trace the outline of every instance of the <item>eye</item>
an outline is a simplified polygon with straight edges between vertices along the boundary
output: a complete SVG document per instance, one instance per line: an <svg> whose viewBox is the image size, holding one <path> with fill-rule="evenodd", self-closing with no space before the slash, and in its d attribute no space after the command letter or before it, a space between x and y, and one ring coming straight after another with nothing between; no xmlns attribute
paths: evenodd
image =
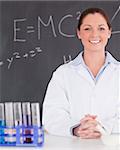
<svg viewBox="0 0 120 150"><path fill-rule="evenodd" d="M104 31L106 29L104 27L100 27L99 29L100 31Z"/></svg>
<svg viewBox="0 0 120 150"><path fill-rule="evenodd" d="M85 31L87 31L91 30L91 28L84 28Z"/></svg>

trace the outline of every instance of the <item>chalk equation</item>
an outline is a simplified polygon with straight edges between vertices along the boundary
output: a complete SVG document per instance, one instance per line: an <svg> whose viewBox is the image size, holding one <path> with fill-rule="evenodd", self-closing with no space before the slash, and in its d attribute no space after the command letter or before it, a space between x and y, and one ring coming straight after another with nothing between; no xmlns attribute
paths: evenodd
<svg viewBox="0 0 120 150"><path fill-rule="evenodd" d="M22 38L18 36L22 34L21 33L31 34L37 32L37 40L40 40L42 38L41 35L41 30L42 28L46 28L46 29L50 27L52 28L50 28L51 30L52 35L53 33L53 37L57 37L58 36L56 32L57 29L58 32L58 33L64 37L70 38L75 37L75 33L67 33L64 31L62 30L64 30L63 26L65 22L70 21L72 20L70 19L74 19L78 20L81 13L79 12L81 11L79 11L75 13L75 16L71 14L64 15L60 20L58 24L57 28L56 30L55 27L55 21L54 16L50 15L49 17L48 15L48 21L45 22L42 18L41 16L37 16L37 20L36 25L37 23L37 29L35 29L34 25L27 25L27 20L26 18L14 19L14 42L26 42L26 38L23 36ZM23 30L22 26L26 26Z"/></svg>
<svg viewBox="0 0 120 150"><path fill-rule="evenodd" d="M17 18L13 20L13 42L17 43L22 42L26 42L27 40L27 35L31 36L34 33L36 33L37 38L35 39L40 40L41 40L43 35L42 34L41 30L44 28L52 31L48 33L52 33L52 37L57 38L60 34L62 37L69 38L74 38L76 35L77 34L72 31L69 31L69 34L65 27L67 22L78 21L81 14L81 11L77 11L73 14L69 14L63 15L58 21L56 26L56 21L54 16L52 15L47 16L47 21L45 17L43 20L42 16L37 16L35 20L37 25L31 24L34 22L28 24L28 19L26 18ZM5 60L4 61L0 60L0 67L4 65L7 61L8 65L7 68L10 69L14 61L18 59L24 58L26 59L30 57L33 58L37 55L42 52L42 49L39 47L35 47L34 49L22 55L19 52L15 51L10 58L8 58ZM115 11L115 12L111 18L111 23L114 21L120 12L120 6L118 6L118 7ZM71 54L66 57L67 56L63 56L63 62L66 63L67 63L72 60ZM111 32L113 33L111 34L119 34L120 32L115 30Z"/></svg>
<svg viewBox="0 0 120 150"><path fill-rule="evenodd" d="M37 29L35 29L34 25L27 25L27 18L15 19L14 19L13 23L14 21L14 42L26 42L26 38L24 36L21 38L20 39L19 34L21 35L22 32L27 34L31 34L37 32L37 40L40 40L42 37L41 33L41 29L43 28L47 29L48 27L50 31L51 30L52 35L56 38L58 36L57 32L58 33L62 36L68 38L74 38L76 35L76 33L69 33L65 32L65 28L64 27L66 22L70 21L71 23L74 18L74 21L79 19L79 18L81 14L81 13L82 12L78 11L74 14L68 14L61 17L57 26L57 30L55 27L56 24L54 16L51 15L47 16L48 18L46 22L41 16L37 16ZM117 10L115 12L111 19L111 24L115 19L115 18L118 14L120 10L120 5ZM120 31L112 31L112 34L116 34L120 33ZM22 29L22 25L25 26L27 27L23 29Z"/></svg>
<svg viewBox="0 0 120 150"><path fill-rule="evenodd" d="M22 55L20 55L20 53L16 51L17 52L14 52L10 58L8 58L4 61L0 61L0 66L4 65L5 62L8 62L7 69L10 69L12 64L13 64L14 61L18 59L25 58L25 59L30 57L33 58L34 57L43 51L40 47L34 47L36 48L32 50L27 53L25 53ZM72 56L70 55L68 55L68 57L64 55L63 58L63 63L65 64L71 61L72 60Z"/></svg>
<svg viewBox="0 0 120 150"><path fill-rule="evenodd" d="M8 62L8 64L7 68L10 69L12 64L13 64L13 62L17 59L26 58L24 59L31 57L32 58L36 56L37 55L42 52L42 49L39 47L35 47L35 49L31 50L27 53L24 53L22 56L19 52L15 51L10 58L8 58L4 61L0 61L0 66L4 65L4 63Z"/></svg>

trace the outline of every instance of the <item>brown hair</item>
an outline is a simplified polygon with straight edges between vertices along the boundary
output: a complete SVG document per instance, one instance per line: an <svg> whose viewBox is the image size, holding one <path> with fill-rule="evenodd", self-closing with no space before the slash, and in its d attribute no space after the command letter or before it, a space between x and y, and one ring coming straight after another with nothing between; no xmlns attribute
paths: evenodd
<svg viewBox="0 0 120 150"><path fill-rule="evenodd" d="M93 14L98 13L102 15L106 21L109 28L110 30L111 28L111 26L110 21L107 15L102 9L98 8L89 8L84 11L82 13L79 19L78 25L77 29L78 28L79 31L80 29L80 27L83 22L83 19L89 14Z"/></svg>

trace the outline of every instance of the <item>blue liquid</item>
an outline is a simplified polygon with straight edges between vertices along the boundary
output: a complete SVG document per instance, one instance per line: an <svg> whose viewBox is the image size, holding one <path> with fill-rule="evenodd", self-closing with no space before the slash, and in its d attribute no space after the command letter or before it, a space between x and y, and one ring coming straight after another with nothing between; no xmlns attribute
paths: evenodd
<svg viewBox="0 0 120 150"><path fill-rule="evenodd" d="M4 120L0 120L0 144L4 144L5 143L4 136L4 128L2 127L5 127L5 121Z"/></svg>
<svg viewBox="0 0 120 150"><path fill-rule="evenodd" d="M0 144L4 144L5 142L4 137L2 136L0 136Z"/></svg>
<svg viewBox="0 0 120 150"><path fill-rule="evenodd" d="M5 124L5 121L4 120L0 120L0 127L3 126L4 128Z"/></svg>

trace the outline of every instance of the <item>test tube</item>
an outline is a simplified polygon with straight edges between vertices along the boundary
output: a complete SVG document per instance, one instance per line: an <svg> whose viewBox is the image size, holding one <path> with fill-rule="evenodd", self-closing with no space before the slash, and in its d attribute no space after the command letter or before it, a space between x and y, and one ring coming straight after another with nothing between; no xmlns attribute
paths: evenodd
<svg viewBox="0 0 120 150"><path fill-rule="evenodd" d="M4 111L4 103L0 103L0 126L5 126L5 122Z"/></svg>
<svg viewBox="0 0 120 150"><path fill-rule="evenodd" d="M20 135L22 134L22 109L21 109L21 102L14 102L13 107L14 107L14 124L15 124L15 127L19 126L19 128L16 128L17 132L19 132ZM19 131L18 131L19 130Z"/></svg>
<svg viewBox="0 0 120 150"><path fill-rule="evenodd" d="M32 117L32 125L35 126L40 127L40 112L39 103L31 103Z"/></svg>
<svg viewBox="0 0 120 150"><path fill-rule="evenodd" d="M21 102L15 102L14 105L14 118L15 126L22 126L22 115Z"/></svg>
<svg viewBox="0 0 120 150"><path fill-rule="evenodd" d="M32 119L32 125L37 127L38 131L38 143L41 143L41 136L39 136L43 133L42 132L40 128L40 112L39 103L31 103Z"/></svg>
<svg viewBox="0 0 120 150"><path fill-rule="evenodd" d="M13 111L13 103L11 102L6 102L5 105L5 112L6 124L6 128L5 132L8 136L5 137L5 141L9 143L13 143L16 142L16 138L12 135L15 135L16 134L16 130L14 128Z"/></svg>
<svg viewBox="0 0 120 150"><path fill-rule="evenodd" d="M4 103L0 103L0 143L3 144L5 142L4 137L4 130L5 124L4 111Z"/></svg>
<svg viewBox="0 0 120 150"><path fill-rule="evenodd" d="M31 125L31 113L30 106L30 102L25 102L21 104L23 105L22 106L23 118L23 124L26 128L27 127L26 129L25 127L24 133L26 136L29 135L33 134L32 133L32 129L29 128ZM30 137L25 137L24 142L27 143L31 143L32 142L32 138Z"/></svg>

